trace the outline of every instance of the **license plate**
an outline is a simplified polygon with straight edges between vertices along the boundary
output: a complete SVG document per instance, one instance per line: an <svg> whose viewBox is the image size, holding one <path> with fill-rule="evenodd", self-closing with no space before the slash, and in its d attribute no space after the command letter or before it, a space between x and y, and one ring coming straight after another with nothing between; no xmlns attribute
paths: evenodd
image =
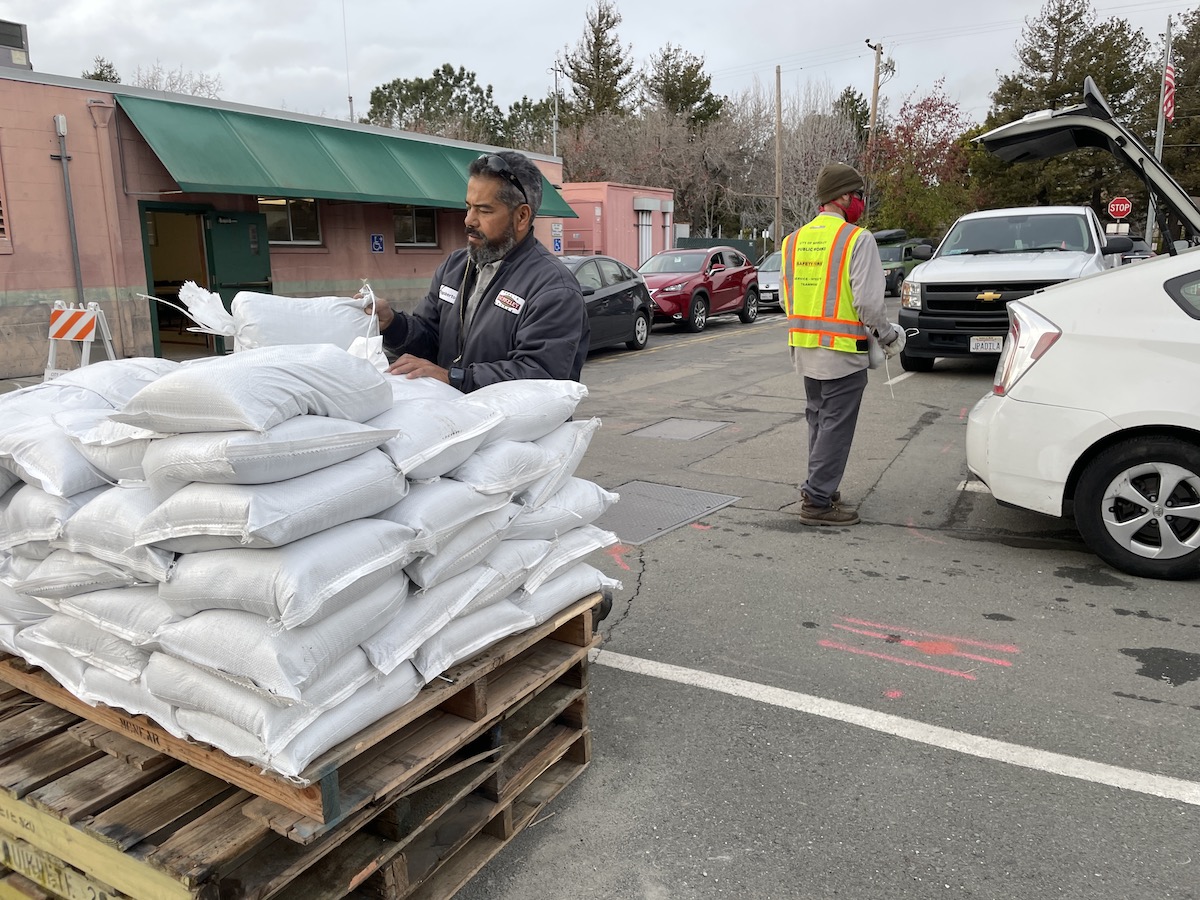
<svg viewBox="0 0 1200 900"><path fill-rule="evenodd" d="M762 297L765 299L775 299L777 292L773 290L765 289L762 292Z"/></svg>
<svg viewBox="0 0 1200 900"><path fill-rule="evenodd" d="M983 336L974 336L970 338L970 352L975 353L998 353L1002 351L1003 343L1003 337Z"/></svg>

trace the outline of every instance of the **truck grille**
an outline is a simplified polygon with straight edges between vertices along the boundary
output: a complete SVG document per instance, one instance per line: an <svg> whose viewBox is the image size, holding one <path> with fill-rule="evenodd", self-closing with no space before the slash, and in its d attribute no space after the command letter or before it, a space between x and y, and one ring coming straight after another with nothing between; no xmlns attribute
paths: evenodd
<svg viewBox="0 0 1200 900"><path fill-rule="evenodd" d="M928 312L991 319L1001 322L1007 322L1006 302L1023 298L1059 282L1049 281L1044 282L972 283L922 284L924 310ZM980 299L981 295L1000 294L996 299Z"/></svg>

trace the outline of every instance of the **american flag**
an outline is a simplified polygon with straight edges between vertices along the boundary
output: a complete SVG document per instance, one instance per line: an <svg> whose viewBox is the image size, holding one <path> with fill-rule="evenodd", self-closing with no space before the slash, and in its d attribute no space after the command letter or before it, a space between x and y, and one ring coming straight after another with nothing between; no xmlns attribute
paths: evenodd
<svg viewBox="0 0 1200 900"><path fill-rule="evenodd" d="M1175 109L1175 72L1172 56L1168 55L1166 62L1164 77L1163 113L1166 121L1173 122Z"/></svg>

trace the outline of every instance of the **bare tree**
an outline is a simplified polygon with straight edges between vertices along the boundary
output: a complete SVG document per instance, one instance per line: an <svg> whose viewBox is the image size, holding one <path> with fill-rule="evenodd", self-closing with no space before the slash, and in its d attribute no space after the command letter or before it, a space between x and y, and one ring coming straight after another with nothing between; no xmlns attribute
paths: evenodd
<svg viewBox="0 0 1200 900"><path fill-rule="evenodd" d="M218 99L222 87L220 75L210 75L185 71L182 66L175 70L167 70L157 59L154 64L146 68L137 67L132 83L136 86L166 92L190 95L212 99Z"/></svg>

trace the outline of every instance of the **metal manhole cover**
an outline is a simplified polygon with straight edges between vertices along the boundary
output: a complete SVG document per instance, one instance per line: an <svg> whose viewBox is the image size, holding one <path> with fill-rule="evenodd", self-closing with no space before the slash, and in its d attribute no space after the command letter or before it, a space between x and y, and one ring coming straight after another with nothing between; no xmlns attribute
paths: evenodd
<svg viewBox="0 0 1200 900"><path fill-rule="evenodd" d="M669 418L652 425L630 432L633 436L679 440L692 440L714 432L731 424L727 422L673 418Z"/></svg>
<svg viewBox="0 0 1200 900"><path fill-rule="evenodd" d="M698 519L705 515L737 501L740 497L638 481L632 481L613 489L621 498L596 521L595 525L615 533L623 543L638 545Z"/></svg>

